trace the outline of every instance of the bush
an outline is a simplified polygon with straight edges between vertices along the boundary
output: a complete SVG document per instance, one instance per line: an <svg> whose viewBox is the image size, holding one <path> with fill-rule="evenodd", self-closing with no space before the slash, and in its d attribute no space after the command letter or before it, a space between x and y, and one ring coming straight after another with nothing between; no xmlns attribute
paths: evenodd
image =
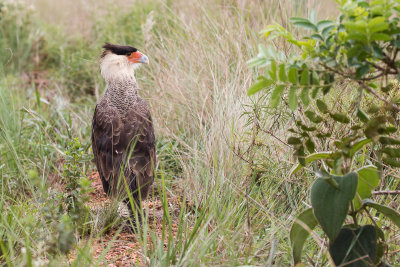
<svg viewBox="0 0 400 267"><path fill-rule="evenodd" d="M340 15L336 21L324 20L317 22L303 18L291 18L294 25L306 30L300 39L279 25L270 25L263 31L263 35L270 39L279 37L294 45L297 50L289 58L271 48L260 47L258 56L250 61L249 65L264 68L266 75L259 76L257 81L248 91L249 96L263 89L269 96L269 108L276 108L281 102L292 110L294 126L288 130L293 135L288 138L287 143L293 146L299 164L293 167L290 176L306 166L311 167L316 178L311 187L311 208L302 212L294 223L290 234L295 264L301 262L301 252L305 241L312 229L319 224L329 239L329 252L335 265L347 264L352 261L359 266L368 266L379 263L386 252L387 246L381 223L372 216L374 210L384 215L400 228L400 215L396 210L371 200L373 190L389 176L387 170L394 170L400 166L400 140L397 133L399 126L400 97L398 79L400 75L400 62L397 57L400 47L400 32L399 21L400 5L398 1L381 1L339 0ZM346 221L351 216L352 222Z"/></svg>
<svg viewBox="0 0 400 267"><path fill-rule="evenodd" d="M32 19L34 11L30 8L26 8L26 4L20 1L0 1L0 61L2 69L0 71L4 72L28 70L32 68L35 63L39 61L34 57L39 54L43 43L43 33L36 28L38 28L36 22Z"/></svg>

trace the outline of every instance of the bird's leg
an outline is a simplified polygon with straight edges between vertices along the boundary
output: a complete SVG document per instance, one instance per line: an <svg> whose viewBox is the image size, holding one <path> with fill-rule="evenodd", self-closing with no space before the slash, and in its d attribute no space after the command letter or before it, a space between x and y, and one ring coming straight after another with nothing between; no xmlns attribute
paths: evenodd
<svg viewBox="0 0 400 267"><path fill-rule="evenodd" d="M135 197L132 198L133 202L133 207L129 198L126 198L124 201L127 205L129 212L130 224L131 222L132 229L134 233L138 233L138 227L140 227L142 220L141 204L139 199Z"/></svg>

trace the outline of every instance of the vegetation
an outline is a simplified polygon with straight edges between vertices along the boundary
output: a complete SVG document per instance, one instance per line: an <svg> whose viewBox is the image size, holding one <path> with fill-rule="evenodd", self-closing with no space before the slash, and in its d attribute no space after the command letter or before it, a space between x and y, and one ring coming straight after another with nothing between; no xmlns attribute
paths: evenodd
<svg viewBox="0 0 400 267"><path fill-rule="evenodd" d="M291 176L301 168L314 163L311 170L317 178L313 183L311 189L311 207L301 213L292 227L290 235L295 263L301 262L302 247L307 237L316 226L320 226L329 239L329 253L335 265L368 266L380 263L383 255L388 256L388 246L397 245L387 241L381 216L386 216L395 226L400 227L400 214L389 206L379 204L371 199L372 191L383 181L391 180L393 172L399 165L400 151L398 147L400 141L397 137L399 104L400 99L398 79L400 72L400 62L398 58L400 35L399 20L400 4L396 1L362 1L343 0L338 1L340 13L336 22L325 20L315 22L313 18L309 19L296 17L290 18L294 25L306 29L309 33L297 40L289 31L278 25L270 25L262 33L269 39L281 37L298 47L300 51L288 57L279 55L272 49L268 50L261 46L259 56L250 61L251 65L260 66L266 69L266 75L259 76L258 81L247 92L252 94L264 88L270 88L269 107L276 108L284 94L288 97L282 101L292 110L295 127L288 129L293 135L288 138L288 144L293 145L299 164L292 169ZM347 215L352 217L351 223L346 220ZM328 100L331 94L335 104ZM337 94L339 87L343 87L342 92Z"/></svg>
<svg viewBox="0 0 400 267"><path fill-rule="evenodd" d="M379 184L367 189L368 197L359 193L361 200L367 197L378 203L399 211L397 194L382 194L398 190L399 171L382 159L397 157L386 153L380 139L382 135L396 139L397 112L388 108L377 98L358 89L357 81L379 69L373 65L357 72L362 76L347 77L328 71L317 63L320 40L302 40L296 35L313 35L291 27L289 17L311 17L305 24L300 19L293 24L317 25L313 17L323 20L332 19L326 12L336 6L335 1L325 0L317 4L313 0L257 1L208 0L204 1L165 0L137 1L130 5L122 1L58 1L42 0L18 1L0 0L0 173L1 177L0 220L0 264L7 266L22 265L35 266L55 265L94 266L120 262L122 257L111 253L114 245L126 248L135 245L126 253L138 256L132 264L153 266L244 265L267 265L288 266L293 264L290 231L296 216L309 207L309 189L314 178L314 171L324 166L327 172L340 176L371 164L376 166L380 177ZM102 199L94 204L95 172L90 145L90 126L95 104L104 92L104 83L99 73L98 60L104 41L134 45L151 58L149 66L136 71L141 93L150 104L156 129L158 165L154 189L147 205L140 233L123 240L126 224L116 201ZM291 35L293 42L287 44L282 37L267 41L270 48L259 50L263 62L269 62L275 51L280 51L275 59L277 83L283 85L278 71L284 63L284 73L303 77L305 65L309 74L317 73L321 88L331 88L325 95L319 90L313 99L311 80L304 84L306 77L292 85L301 101L295 108L293 99L289 102L283 86L272 98L269 90L263 90L249 99L246 94L256 74L264 75L264 69L248 67L247 60L256 56L260 30L274 21L286 26L270 28ZM381 260L394 265L399 264L399 230L383 214L367 207L367 217L358 213L356 220L361 226L375 221L383 232L378 241L385 249ZM323 266L331 262L322 228L316 227L302 250L302 262L308 265ZM390 73L384 73L379 79L366 82L377 93L396 105L397 79ZM357 132L361 140L375 117L384 129L372 136L350 158L345 149L353 146L357 139L346 138ZM314 162L309 154L330 150L336 157ZM287 131L291 127L295 131L297 158L293 158ZM318 131L332 134L320 139L302 128L318 124ZM357 75L356 66L340 65L346 75ZM346 113L350 120L347 124L335 121L336 113ZM329 107L328 113L320 113L316 102L317 98ZM309 120L308 110L325 120L319 124ZM363 121L354 114L358 109L366 111L369 121ZM386 66L380 57L367 60L380 67ZM304 105L305 94L299 93L309 86L309 106ZM291 168L304 157L306 163L304 168ZM333 75L325 85L321 70ZM392 15L384 13L386 20L396 26ZM344 43L336 42L332 46L345 46L347 39L339 33ZM389 39L375 42L380 45L389 44ZM385 28L378 33L392 35ZM297 58L293 56L303 52L307 56ZM312 140L315 152L308 150ZM373 19L368 13L364 20ZM270 99L276 102L271 109ZM353 223L348 217L344 223ZM328 33L335 37L336 30ZM361 201L354 204L364 207Z"/></svg>

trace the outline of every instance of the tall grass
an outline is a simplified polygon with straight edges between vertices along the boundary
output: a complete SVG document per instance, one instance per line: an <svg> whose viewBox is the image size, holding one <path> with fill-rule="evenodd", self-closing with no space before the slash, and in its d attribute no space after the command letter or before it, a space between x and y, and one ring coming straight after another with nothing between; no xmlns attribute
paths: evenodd
<svg viewBox="0 0 400 267"><path fill-rule="evenodd" d="M160 199L164 213L161 221L144 220L137 237L140 242L141 264L150 266L249 265L268 265L287 266L291 265L288 232L293 217L307 204L307 189L311 181L306 177L286 178L293 163L289 147L278 140L285 140L284 131L278 130L289 126L285 111L267 111L265 98L248 100L245 92L258 73L247 67L246 61L257 54L258 32L267 24L276 22L287 25L289 16L308 15L313 9L319 18L328 17L326 5L335 5L329 0L318 2L312 0L284 1L245 1L213 0L199 1L169 0L136 1L127 4L122 1L58 1L57 8L50 0L29 0L34 8L22 36L16 36L16 27L5 23L0 14L0 27L5 32L0 42L2 52L12 48L13 58L1 57L3 77L0 82L0 153L2 160L0 171L2 177L0 205L3 211L0 215L0 263L7 265L36 263L84 266L101 265L111 244L99 258L94 258L91 249L92 244L108 231L121 231L121 220L117 215L115 203L100 210L93 210L87 222L88 231L84 234L73 233L76 246L72 254L64 255L58 244L56 252L49 249L54 243L68 240L70 222L49 207L61 204L55 196L64 189L60 174L63 170L64 152L70 139L77 136L85 148L90 146L90 121L96 100L104 93L104 83L99 75L98 59L104 41L133 45L150 57L150 65L137 71L136 77L141 88L139 93L150 103L156 130L159 165L153 197ZM309 260L321 265L327 262L326 255L320 251L317 242L311 242L306 249ZM258 114L262 127L271 131L254 134L254 114ZM286 53L290 48L277 41L274 45ZM163 230L161 238L154 230L160 223ZM168 203L169 199L180 199L179 206ZM35 44L40 39L40 49L30 53ZM81 168L94 167L91 163L84 161Z"/></svg>

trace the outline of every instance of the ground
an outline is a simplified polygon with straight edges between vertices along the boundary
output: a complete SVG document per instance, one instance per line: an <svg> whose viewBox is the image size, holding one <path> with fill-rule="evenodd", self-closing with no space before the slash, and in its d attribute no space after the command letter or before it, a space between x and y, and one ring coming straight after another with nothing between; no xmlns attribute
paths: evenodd
<svg viewBox="0 0 400 267"><path fill-rule="evenodd" d="M147 261L144 256L142 249L135 235L130 231L128 227L125 227L117 236L111 247L106 254L107 266L132 266L134 262L138 266L145 266ZM144 209L148 212L148 220L151 231L156 232L161 241L162 235L163 213L162 203L159 197L154 194L150 194L149 198L143 202ZM94 171L88 176L92 183L93 192L90 193L90 198L89 205L92 210L102 208L111 202L110 198L104 193L98 172ZM93 242L92 253L96 258L100 256L110 243L119 230L115 229L102 236ZM178 196L169 196L167 199L171 210L175 210L179 211L180 202ZM177 222L178 218L174 213L169 216L173 219L172 228L173 234L176 235L177 231ZM119 214L123 217L127 217L127 211L125 206L120 205ZM164 246L167 245L168 239L165 238ZM150 236L148 235L149 245L151 240Z"/></svg>

